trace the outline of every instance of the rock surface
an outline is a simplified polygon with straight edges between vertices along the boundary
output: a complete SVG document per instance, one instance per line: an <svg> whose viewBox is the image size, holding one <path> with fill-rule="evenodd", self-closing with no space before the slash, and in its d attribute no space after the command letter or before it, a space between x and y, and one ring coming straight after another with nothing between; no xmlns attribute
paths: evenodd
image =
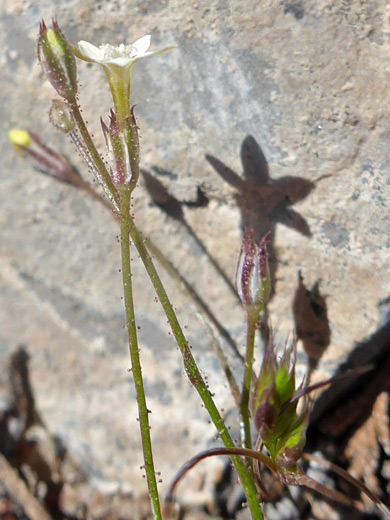
<svg viewBox="0 0 390 520"><path fill-rule="evenodd" d="M244 316L239 304L209 258L214 259L229 280L233 280L243 226L252 225L259 238L269 230L275 293L268 309L274 327L288 334L297 323L301 360L305 361L303 345L318 362L314 380L333 373L359 343L367 339L389 320L389 202L390 8L385 0L361 2L320 0L195 2L115 0L104 2L73 0L60 5L52 0L17 0L1 3L1 119L3 123L0 219L2 231L0 269L1 312L0 355L4 361L21 342L27 346L37 405L47 426L62 439L100 489L144 492L136 410L125 336L116 223L101 206L76 190L37 173L11 150L5 132L16 125L31 128L85 171L72 146L49 125L47 114L54 92L36 65L35 46L39 21L55 15L69 40L118 43L151 34L154 47L175 43L178 49L135 65L132 96L142 136L142 163L181 203L181 219L172 218L166 208L153 204L144 183L137 189L134 212L141 229L154 240L206 300L240 345L244 342ZM156 453L156 466L166 484L183 462L213 441L214 431L184 374L181 359L142 266L134 255L134 275L142 357ZM194 350L221 408L230 409L231 402L211 347L211 337L169 276L163 276ZM111 103L102 70L80 62L81 106L99 145L103 144L98 117L107 117ZM198 187L209 201L196 207Z"/></svg>

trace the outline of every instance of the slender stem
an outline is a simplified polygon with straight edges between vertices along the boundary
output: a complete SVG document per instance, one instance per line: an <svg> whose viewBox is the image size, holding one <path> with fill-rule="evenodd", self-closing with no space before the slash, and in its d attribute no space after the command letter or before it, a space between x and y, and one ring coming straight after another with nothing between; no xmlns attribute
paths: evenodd
<svg viewBox="0 0 390 520"><path fill-rule="evenodd" d="M224 422L213 400L205 382L198 368L190 347L183 333L172 306L165 290L143 241L139 234L133 220L130 229L130 235L134 244L137 249L156 291L158 297L167 317L180 350L182 354L186 373L190 381L196 389L204 404L224 444L228 448L235 448L234 443ZM249 471L244 462L239 456L232 456L232 461L238 473L246 495L253 520L262 520L263 516L260 501L254 481L253 473Z"/></svg>
<svg viewBox="0 0 390 520"><path fill-rule="evenodd" d="M253 360L256 325L256 320L252 314L248 312L247 317L247 337L246 348L245 365L243 383L241 406L241 415L243 424L242 433L242 439L244 447L248 449L252 449L251 427L250 423L249 400L253 369ZM249 464L253 466L251 459Z"/></svg>
<svg viewBox="0 0 390 520"><path fill-rule="evenodd" d="M149 493L154 517L155 520L162 520L153 459L148 412L145 395L139 352L133 300L129 234L131 221L130 216L130 191L125 187L121 192L120 201L121 223L121 246L124 295L126 318L128 333L131 363L137 398L141 436L145 467Z"/></svg>
<svg viewBox="0 0 390 520"><path fill-rule="evenodd" d="M175 267L163 254L155 244L150 241L150 239L145 239L145 243L147 248L157 259L161 265L172 277L178 283L185 293L193 302L197 308L198 314L209 331L212 337L212 346L222 368L223 369L238 410L241 408L241 393L229 364L228 360L222 348L220 340L215 333L215 329L226 338L230 339L235 352L239 358L243 360L243 358L239 352L235 342L228 332L220 323L207 305L183 276L179 273Z"/></svg>
<svg viewBox="0 0 390 520"><path fill-rule="evenodd" d="M267 456L260 452L258 452L244 448L215 448L208 450L202 452L186 462L176 475L169 488L166 498L166 502L170 502L173 500L173 496L175 489L180 481L185 475L190 470L201 461L207 458L215 456L228 455L233 455L235 454L244 456L255 460L265 465L276 477L278 474L278 468L269 456Z"/></svg>
<svg viewBox="0 0 390 520"><path fill-rule="evenodd" d="M183 291L192 301L208 327L213 331L213 336L215 336L213 328L229 343L235 355L240 361L244 362L244 358L239 351L237 344L229 332L219 321L207 304L167 257L163 253L148 237L145 241L148 250L156 257L159 263L166 271L178 284ZM76 173L72 171L69 175L71 177L70 181L76 186L82 189L108 209L112 209L110 203L97 192ZM237 403L241 402L241 395L236 383L233 379L228 377L232 391ZM222 366L226 372L225 367L227 360L219 343L219 349L216 348L216 353ZM114 217L118 218L118 213L113 213ZM216 337L215 341L219 341Z"/></svg>
<svg viewBox="0 0 390 520"><path fill-rule="evenodd" d="M102 185L105 191L112 201L116 210L118 210L120 205L120 198L117 190L114 185L101 157L94 144L87 128L81 115L77 102L69 103L69 105L71 111L79 131L86 146L86 148L91 156L92 161L96 171L94 173L99 176L98 180Z"/></svg>
<svg viewBox="0 0 390 520"><path fill-rule="evenodd" d="M303 453L303 459L315 462L323 466L328 469L330 469L360 490L361 491L366 494L384 516L385 518L390 519L390 511L374 492L371 491L364 483L357 480L345 470L338 466L332 463L317 456L313 456L312 454Z"/></svg>
<svg viewBox="0 0 390 520"><path fill-rule="evenodd" d="M139 389L141 394L138 405L143 401L146 415L140 412L140 419L141 433L148 484L152 502L158 504L158 494L152 495L149 478L149 469L153 489L157 487L153 483L155 479L152 456L150 465L146 462L145 445L150 447L150 456L152 455L148 419L139 358L133 306L131 276L131 267L129 257L130 246L129 239L129 230L166 313L183 356L186 370L189 378L196 388L204 403L226 447L234 448L234 443L221 417L201 376L162 284L147 250L134 224L129 215L130 194L124 193L118 198L121 210L122 254L122 267L124 283L126 315L128 327L130 351L135 383L137 370L134 370L135 366L139 366L139 386L136 382L137 397ZM253 520L262 520L263 516L260 502L254 482L253 475L249 473L242 460L234 456L233 462L239 475L247 497ZM148 241L148 246L171 275L178 279L194 301L205 313L224 337L230 338L229 334L220 325L206 305L195 293L195 297L188 283L176 270L158 249ZM91 195L107 206L107 202L94 192L85 182L77 182L73 179L74 184L85 190ZM230 382L235 400L239 402L239 391L233 376ZM146 438L144 440L142 420L146 417L146 427L145 430ZM231 338L230 343L237 349L235 342ZM133 353L135 358L135 364L133 360Z"/></svg>
<svg viewBox="0 0 390 520"><path fill-rule="evenodd" d="M238 349L237 344L230 334L221 324L215 316L213 312L197 293L196 291L180 273L172 263L150 239L145 239L146 247L157 259L160 264L179 285L184 292L193 302L197 309L198 314L201 318L213 337L212 345L229 384L229 385L238 410L241 406L241 393L222 347L221 343L214 330L214 327L217 332L227 340L232 347L236 355L240 360L245 361ZM92 197L97 200L108 209L112 209L110 203L86 183L73 169L69 174L70 180L74 185L84 190ZM114 213L117 218L118 214Z"/></svg>

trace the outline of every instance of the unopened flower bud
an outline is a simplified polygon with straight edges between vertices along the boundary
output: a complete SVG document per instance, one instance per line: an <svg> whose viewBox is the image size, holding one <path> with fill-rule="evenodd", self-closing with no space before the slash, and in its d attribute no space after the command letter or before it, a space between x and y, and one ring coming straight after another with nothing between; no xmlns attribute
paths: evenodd
<svg viewBox="0 0 390 520"><path fill-rule="evenodd" d="M276 355L272 337L266 347L262 367L251 396L251 407L256 428L262 441L266 447L275 463L287 469L291 469L301 457L305 443L309 414L306 401L301 412L297 413L297 406L301 389L296 390L295 369L295 343L289 350L285 347L282 357Z"/></svg>
<svg viewBox="0 0 390 520"><path fill-rule="evenodd" d="M65 98L69 101L74 102L77 92L77 71L75 58L65 37L59 27L57 22L53 19L53 27L48 29L42 19L40 27L37 50L40 64L49 81L61 97Z"/></svg>
<svg viewBox="0 0 390 520"><path fill-rule="evenodd" d="M110 123L109 127L101 120L102 127L104 135L106 141L111 178L115 186L131 186L135 187L139 177L139 148L138 131L132 109L131 116L126 119L123 128L119 128L115 112L112 110L110 116Z"/></svg>
<svg viewBox="0 0 390 520"><path fill-rule="evenodd" d="M11 129L8 133L8 136L9 140L16 150L19 151L23 147L29 147L31 143L31 136L29 132L27 130L14 128L15 129Z"/></svg>
<svg viewBox="0 0 390 520"><path fill-rule="evenodd" d="M67 104L67 103L58 99L52 100L52 105L50 109L49 116L50 122L59 130L67 134L71 132L75 129L75 122Z"/></svg>
<svg viewBox="0 0 390 520"><path fill-rule="evenodd" d="M236 273L236 285L239 296L247 312L252 314L257 315L262 311L269 298L271 289L271 284L266 243L267 235L263 237L259 244L256 244L253 234L252 228L249 233L245 232L242 243L241 250Z"/></svg>
<svg viewBox="0 0 390 520"><path fill-rule="evenodd" d="M71 165L66 158L44 144L35 133L22 129L13 129L8 132L9 140L17 151L21 153L34 167L40 171L56 178L61 181L69 183L77 184L77 180L78 176Z"/></svg>
<svg viewBox="0 0 390 520"><path fill-rule="evenodd" d="M308 426L309 414L306 407L306 410L296 417L294 422L290 426L288 430L278 443L276 451L276 456L275 460L278 465L286 469L289 469L295 466L302 456L306 441L306 431Z"/></svg>

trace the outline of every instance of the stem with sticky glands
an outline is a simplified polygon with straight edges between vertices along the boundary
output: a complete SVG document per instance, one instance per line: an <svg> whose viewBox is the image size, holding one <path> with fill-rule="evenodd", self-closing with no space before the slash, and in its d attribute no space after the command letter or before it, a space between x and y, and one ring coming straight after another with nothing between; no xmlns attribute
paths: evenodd
<svg viewBox="0 0 390 520"><path fill-rule="evenodd" d="M140 236L133 220L132 219L130 229L130 235L133 242L147 271L162 306L169 322L173 333L182 355L187 376L197 391L226 448L235 448L235 445L223 420L215 404L193 356L189 345L184 335L164 287L156 270L142 238ZM243 460L237 456L232 456L232 460L240 479L244 489L253 520L263 520L263 515L259 497L255 484L253 474L249 471Z"/></svg>
<svg viewBox="0 0 390 520"><path fill-rule="evenodd" d="M122 269L124 293L124 297L131 363L136 392L138 408L141 437L148 488L150 498L154 517L155 520L162 520L154 466L148 411L145 395L139 351L133 299L129 233L132 222L130 216L130 204L131 192L126 185L120 188L121 241Z"/></svg>
<svg viewBox="0 0 390 520"><path fill-rule="evenodd" d="M248 449L252 449L251 427L250 420L249 401L253 370L253 364L254 348L256 325L258 313L254 313L248 312L247 317L247 337L246 348L245 365L243 383L241 405L241 414L243 426L241 430L242 440L243 446ZM249 463L251 467L254 466L251 459Z"/></svg>
<svg viewBox="0 0 390 520"><path fill-rule="evenodd" d="M81 135L83 142L85 143L86 149L90 156L90 160L94 166L93 171L99 182L110 199L116 211L119 211L120 199L117 189L116 189L101 157L94 144L82 117L76 101L68 104L77 127ZM89 158L85 158L86 162L89 163Z"/></svg>

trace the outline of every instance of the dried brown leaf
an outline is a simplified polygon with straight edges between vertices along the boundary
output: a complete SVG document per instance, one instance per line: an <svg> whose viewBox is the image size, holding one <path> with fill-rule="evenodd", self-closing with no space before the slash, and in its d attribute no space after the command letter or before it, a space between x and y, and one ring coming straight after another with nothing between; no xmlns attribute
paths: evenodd
<svg viewBox="0 0 390 520"><path fill-rule="evenodd" d="M390 443L390 432L388 412L387 413L389 396L387 392L382 392L377 398L373 407L371 415L353 435L349 440L344 453L347 458L350 462L348 472L358 480L363 480L368 487L376 494L380 497L381 491L377 475L377 471L380 454L379 444L381 444L387 453L389 449Z"/></svg>

